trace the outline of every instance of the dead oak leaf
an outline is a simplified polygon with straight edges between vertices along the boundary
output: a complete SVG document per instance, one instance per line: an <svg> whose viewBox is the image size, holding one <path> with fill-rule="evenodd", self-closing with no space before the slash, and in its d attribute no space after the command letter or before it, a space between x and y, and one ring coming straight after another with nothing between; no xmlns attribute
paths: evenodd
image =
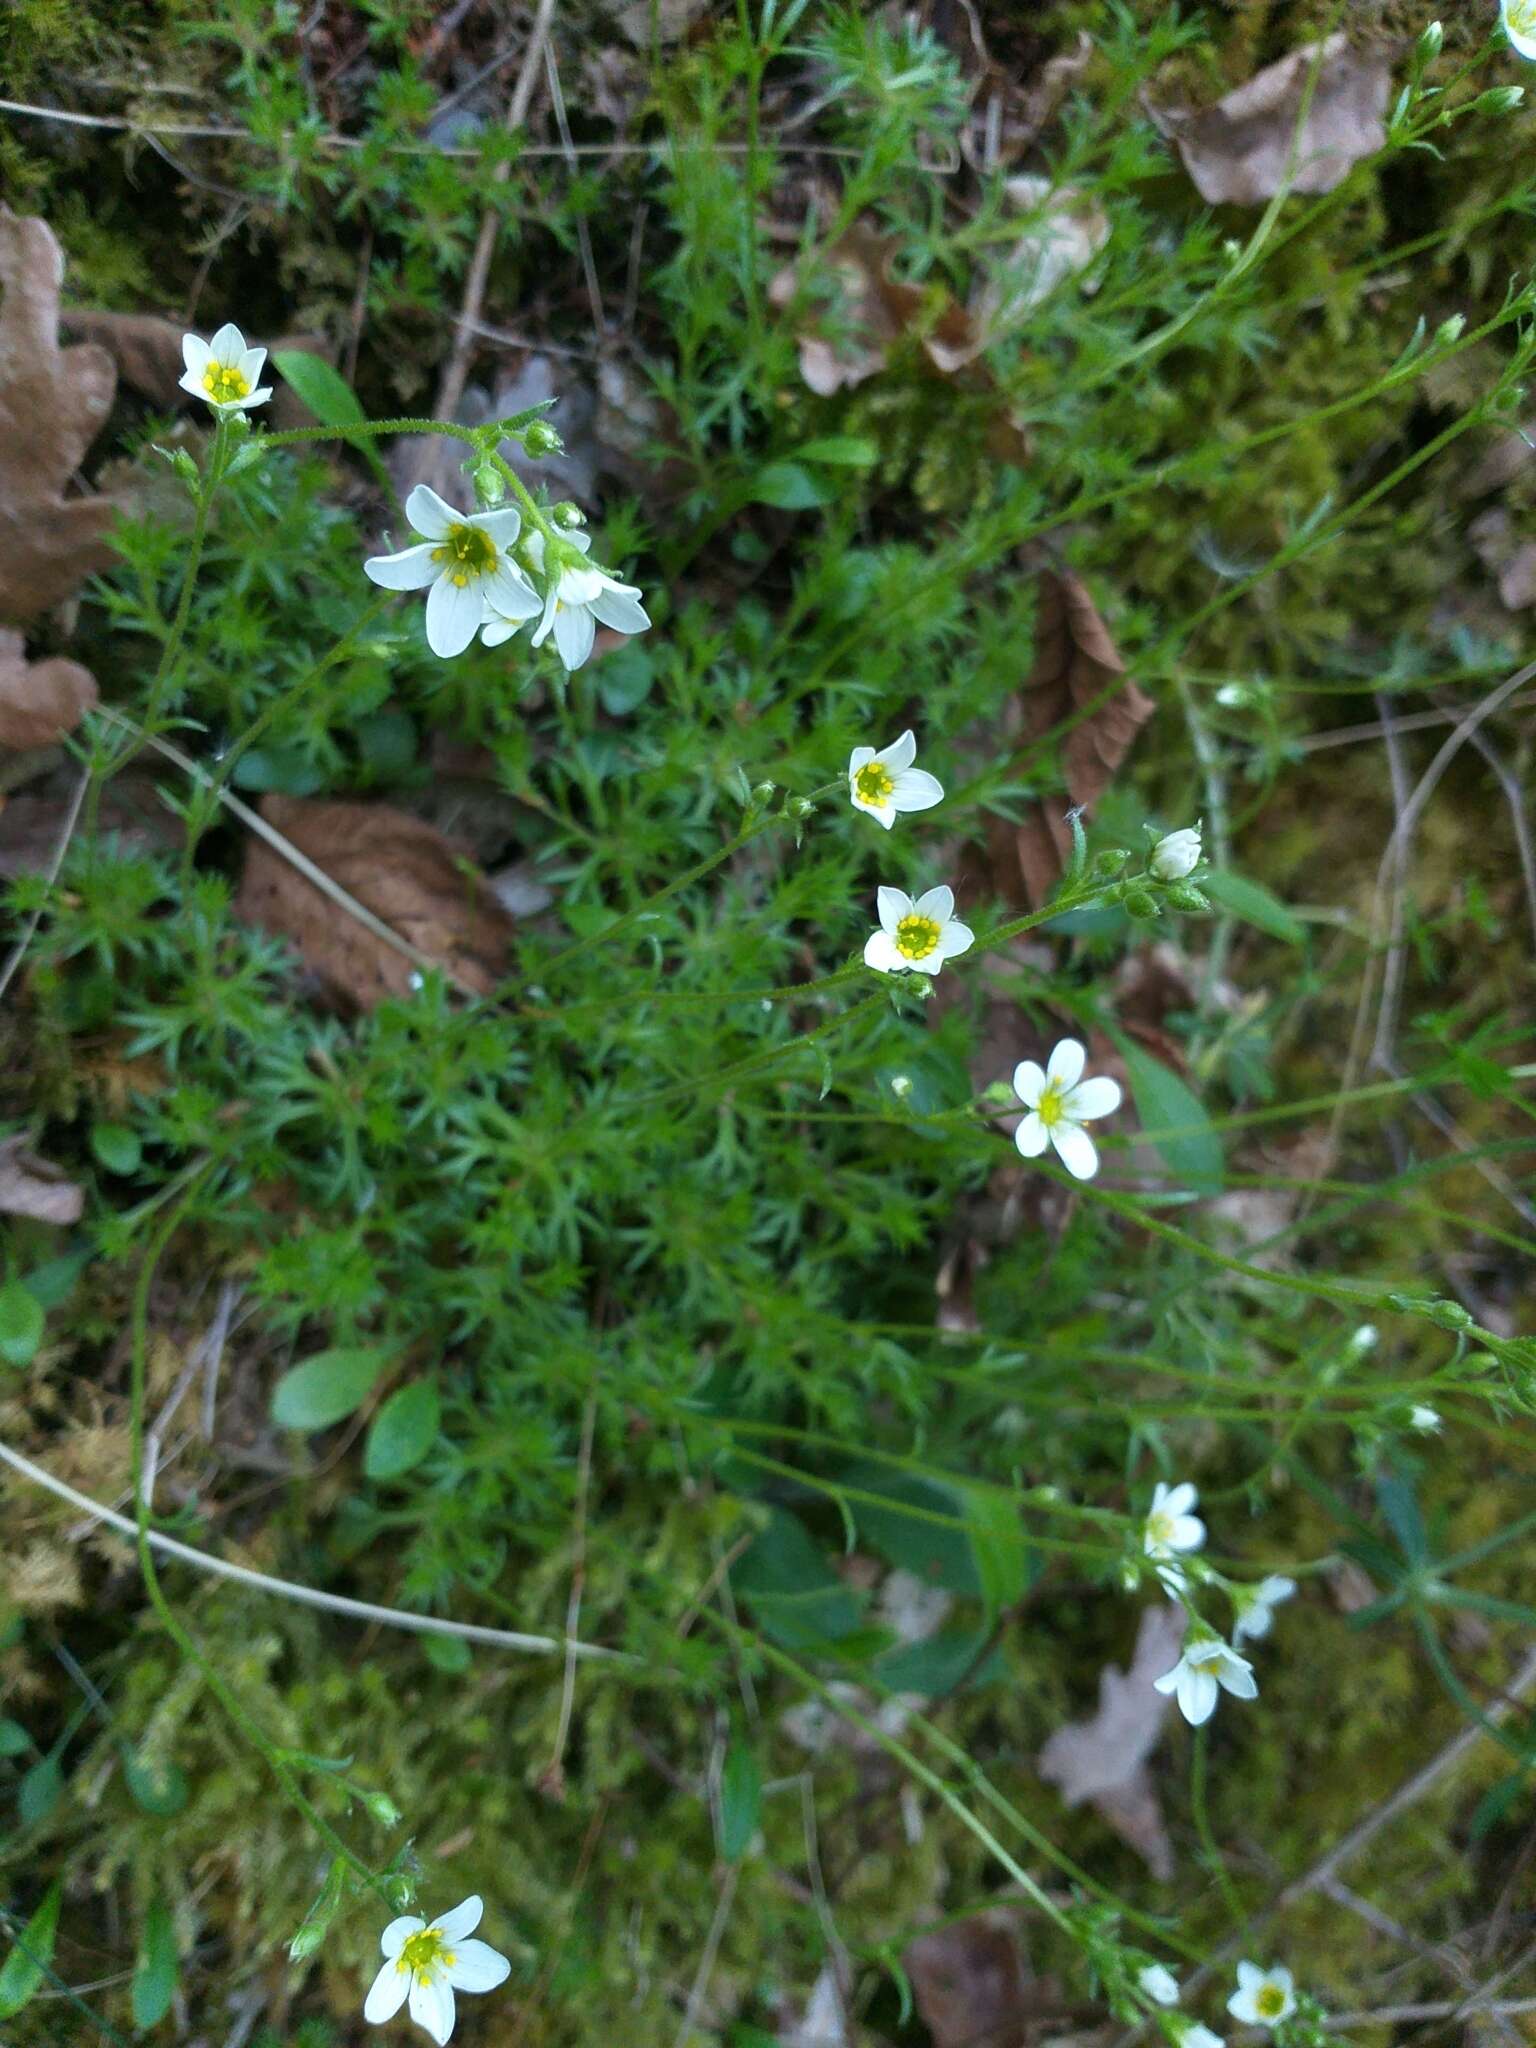
<svg viewBox="0 0 1536 2048"><path fill-rule="evenodd" d="M1043 1746L1036 1761L1039 1774L1057 1787L1068 1807L1090 1802L1109 1826L1142 1855L1155 1876L1165 1881L1173 1875L1173 1856L1147 1760L1161 1736L1170 1701L1155 1690L1153 1681L1172 1668L1179 1657L1185 1626L1183 1614L1171 1605L1158 1605L1143 1612L1129 1671L1110 1665L1101 1673L1098 1710L1090 1719L1060 1727Z"/></svg>
<svg viewBox="0 0 1536 2048"><path fill-rule="evenodd" d="M1151 108L1154 121L1174 143L1202 199L1213 204L1258 205L1287 188L1298 193L1325 193L1337 187L1355 163L1379 151L1385 143L1384 119L1391 89L1391 53L1387 48L1358 49L1341 32L1292 52L1204 111L1173 107Z"/></svg>
<svg viewBox="0 0 1536 2048"><path fill-rule="evenodd" d="M1022 2048L1046 2018L1063 2016L1058 1986L1050 1979L1036 1978L1020 1944L1013 1915L999 1912L977 1915L919 1936L908 1945L902 1958L920 2014L936 2048Z"/></svg>
<svg viewBox="0 0 1536 2048"><path fill-rule="evenodd" d="M1034 754L1052 731L1067 727L1061 747L1062 772L1071 807L1091 808L1110 783L1155 705L1133 682L1120 682L1126 667L1083 582L1068 571L1046 570L1041 577L1033 667L1009 713L1020 756ZM1024 910L1042 908L1068 864L1073 837L1060 800L1037 800L1017 824L997 817L989 821L987 851L993 881L1006 900Z"/></svg>
<svg viewBox="0 0 1536 2048"><path fill-rule="evenodd" d="M83 1208L83 1191L66 1177L61 1169L30 1152L24 1134L16 1133L0 1142L0 1213L21 1216L49 1224L65 1226L78 1222Z"/></svg>
<svg viewBox="0 0 1536 2048"><path fill-rule="evenodd" d="M479 872L457 855L451 842L431 825L389 805L296 798L272 794L259 806L264 820L390 930L470 992L488 995L504 975L514 925ZM251 839L235 908L239 915L292 942L306 965L334 992L364 1008L410 993L417 971L411 959L351 915L262 839Z"/></svg>
<svg viewBox="0 0 1536 2048"><path fill-rule="evenodd" d="M74 729L85 712L99 701L95 680L87 670L73 661L56 657L29 664L21 634L0 627L0 746L22 751L49 746Z"/></svg>
<svg viewBox="0 0 1536 2048"><path fill-rule="evenodd" d="M64 257L47 223L0 208L0 502L0 616L26 620L48 610L113 559L106 537L121 508L105 497L66 498L64 493L111 408L117 379L110 355L92 343L61 350L56 337Z"/></svg>

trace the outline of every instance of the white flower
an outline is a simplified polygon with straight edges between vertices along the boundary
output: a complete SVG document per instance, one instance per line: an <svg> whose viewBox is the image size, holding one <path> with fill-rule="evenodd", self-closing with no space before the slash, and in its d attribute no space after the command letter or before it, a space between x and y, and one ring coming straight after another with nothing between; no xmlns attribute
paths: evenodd
<svg viewBox="0 0 1536 2048"><path fill-rule="evenodd" d="M1176 2005L1179 1999L1179 1986L1174 1974L1163 1965L1154 1963L1146 1966L1139 1972L1137 1981L1142 1992L1157 2005L1168 2007Z"/></svg>
<svg viewBox="0 0 1536 2048"><path fill-rule="evenodd" d="M1051 1144L1069 1172L1078 1179L1089 1180L1098 1171L1098 1152L1082 1125L1118 1109L1123 1095L1118 1083L1107 1077L1082 1078L1086 1059L1085 1049L1077 1040L1060 1040L1052 1051L1044 1071L1033 1061L1020 1062L1013 1074L1013 1089L1028 1111L1015 1132L1015 1144L1023 1157L1036 1158Z"/></svg>
<svg viewBox="0 0 1536 2048"><path fill-rule="evenodd" d="M1536 60L1536 0L1501 0L1501 16L1504 29L1511 45L1520 56L1529 60Z"/></svg>
<svg viewBox="0 0 1536 2048"><path fill-rule="evenodd" d="M1252 1699L1258 1694L1250 1663L1214 1634L1204 1632L1188 1641L1176 1666L1153 1682L1156 1690L1164 1694L1175 1694L1181 1714L1192 1725L1201 1725L1211 1717L1222 1688L1238 1698Z"/></svg>
<svg viewBox="0 0 1536 2048"><path fill-rule="evenodd" d="M494 600L498 613L508 617L531 617L539 608L539 599L510 553L521 527L520 513L513 507L478 513L461 513L424 485L416 486L404 508L412 529L426 537L423 542L397 553L369 558L363 567L373 583L392 590L414 590L430 586L426 607L426 637L434 654L449 659L467 649L481 625L487 602Z"/></svg>
<svg viewBox="0 0 1536 2048"><path fill-rule="evenodd" d="M1186 879L1200 863L1202 848L1202 838L1199 828L1184 828L1162 836L1153 848L1149 861L1150 871L1160 880L1171 883Z"/></svg>
<svg viewBox="0 0 1536 2048"><path fill-rule="evenodd" d="M1441 1418L1439 1412L1431 1406L1424 1404L1413 1404L1410 1415L1410 1423L1413 1429L1421 1433L1437 1433L1441 1426Z"/></svg>
<svg viewBox="0 0 1536 2048"><path fill-rule="evenodd" d="M1184 2029L1180 2036L1180 2048L1226 2048L1222 2037L1198 2022L1191 2022Z"/></svg>
<svg viewBox="0 0 1536 2048"><path fill-rule="evenodd" d="M414 1916L397 1917L384 1929L379 1942L386 1960L373 1982L364 2006L364 2020L377 2024L392 2019L409 1996L409 2015L440 2045L448 2042L456 2021L454 1991L486 1992L501 1984L511 1971L507 1959L483 1941L468 1939L482 1918L483 1906L480 1897L473 1895L429 1924Z"/></svg>
<svg viewBox="0 0 1536 2048"><path fill-rule="evenodd" d="M1296 1582L1287 1576L1269 1575L1252 1589L1233 1589L1238 1612L1233 1631L1233 1643L1266 1637L1272 1626L1275 1608L1293 1596L1296 1591Z"/></svg>
<svg viewBox="0 0 1536 2048"><path fill-rule="evenodd" d="M1277 1966L1265 1970L1255 1963L1244 1960L1237 1965L1238 1989L1228 2001L1227 2011L1244 2024L1273 2028L1295 2009L1294 1980L1290 1970Z"/></svg>
<svg viewBox="0 0 1536 2048"><path fill-rule="evenodd" d="M975 939L971 928L953 918L954 896L947 884L929 890L915 900L899 889L881 886L876 893L880 928L869 937L863 952L865 965L886 973L911 970L936 976L944 961L967 951Z"/></svg>
<svg viewBox="0 0 1536 2048"><path fill-rule="evenodd" d="M182 347L185 368L179 387L204 400L220 415L244 411L267 400L271 395L271 387L256 388L266 357L265 348L247 346L240 328L226 322L209 343L190 333L183 336Z"/></svg>
<svg viewBox="0 0 1536 2048"><path fill-rule="evenodd" d="M1142 1531L1145 1554L1156 1559L1169 1559L1179 1552L1200 1550L1206 1539L1205 1524L1192 1512L1198 1501L1197 1487L1187 1482L1171 1487L1159 1481Z"/></svg>
<svg viewBox="0 0 1536 2048"><path fill-rule="evenodd" d="M592 652L597 622L627 635L647 631L651 623L640 601L640 589L621 582L593 564L566 566L549 580L538 624L532 636L531 646L540 647L553 631L557 651L568 673L580 668ZM506 612L493 596L488 602L483 643L493 647L512 635L527 612ZM522 551L536 574L544 574L545 537L535 530L529 534ZM568 544L585 553L592 545L590 534L571 530L564 537Z"/></svg>
<svg viewBox="0 0 1536 2048"><path fill-rule="evenodd" d="M856 747L850 756L848 771L850 799L856 808L871 814L889 831L898 813L925 811L943 801L943 785L932 775L913 767L917 745L912 730L907 730L891 746L879 751L867 746Z"/></svg>

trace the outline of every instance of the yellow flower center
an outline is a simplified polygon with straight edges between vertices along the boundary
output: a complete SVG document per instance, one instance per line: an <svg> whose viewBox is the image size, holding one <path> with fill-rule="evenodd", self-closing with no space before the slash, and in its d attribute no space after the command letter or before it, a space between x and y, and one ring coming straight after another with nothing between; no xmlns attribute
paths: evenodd
<svg viewBox="0 0 1536 2048"><path fill-rule="evenodd" d="M1280 1987L1270 1984L1260 1989L1255 1998L1255 2009L1262 2018L1271 2019L1279 2017L1285 2008L1285 1994Z"/></svg>
<svg viewBox="0 0 1536 2048"><path fill-rule="evenodd" d="M465 524L451 526L445 539L433 549L432 560L449 564L450 579L457 587L464 587L474 578L484 575L496 567L497 551L494 543L483 529Z"/></svg>
<svg viewBox="0 0 1536 2048"><path fill-rule="evenodd" d="M1507 23L1519 33L1536 33L1536 0L1510 0L1507 12Z"/></svg>
<svg viewBox="0 0 1536 2048"><path fill-rule="evenodd" d="M870 804L882 804L890 797L894 789L894 779L887 768L877 761L871 761L857 771L854 778L854 786L859 799Z"/></svg>
<svg viewBox="0 0 1536 2048"><path fill-rule="evenodd" d="M205 370L202 382L205 392L216 403L225 403L242 400L248 396L252 387L239 368L210 361Z"/></svg>
<svg viewBox="0 0 1536 2048"><path fill-rule="evenodd" d="M899 953L906 959L914 961L924 959L933 953L939 943L941 927L934 919L913 913L900 921L894 934L894 942Z"/></svg>
<svg viewBox="0 0 1536 2048"><path fill-rule="evenodd" d="M1046 1086L1036 1107L1036 1113L1048 1129L1067 1119L1064 1100L1065 1092L1061 1085L1053 1081Z"/></svg>
<svg viewBox="0 0 1536 2048"><path fill-rule="evenodd" d="M1173 1521L1171 1516L1164 1511L1159 1511L1148 1516L1147 1531L1155 1543L1166 1546L1171 1543L1173 1535Z"/></svg>
<svg viewBox="0 0 1536 2048"><path fill-rule="evenodd" d="M402 1945L396 1964L397 1970L430 1977L453 1964L455 1958L453 1952L448 1949L443 1934L437 1928L429 1926L409 1936Z"/></svg>
<svg viewBox="0 0 1536 2048"><path fill-rule="evenodd" d="M1224 1659L1218 1651L1202 1656L1197 1656L1191 1660L1192 1669L1200 1673L1216 1676L1223 1669Z"/></svg>

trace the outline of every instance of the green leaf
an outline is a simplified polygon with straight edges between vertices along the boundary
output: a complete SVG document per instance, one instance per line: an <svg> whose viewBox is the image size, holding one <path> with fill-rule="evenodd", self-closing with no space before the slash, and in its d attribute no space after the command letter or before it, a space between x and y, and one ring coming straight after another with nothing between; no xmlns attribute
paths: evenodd
<svg viewBox="0 0 1536 2048"><path fill-rule="evenodd" d="M750 486L749 501L787 510L811 509L824 503L835 494L833 488L816 480L808 471L791 462L781 462L768 465L757 474Z"/></svg>
<svg viewBox="0 0 1536 2048"><path fill-rule="evenodd" d="M0 2018L11 2018L29 2003L43 1983L52 1956L62 1899L62 1882L55 1882L0 1967Z"/></svg>
<svg viewBox="0 0 1536 2048"><path fill-rule="evenodd" d="M366 1399L389 1362L382 1353L369 1349L338 1348L321 1352L285 1374L274 1389L271 1406L273 1421L283 1428L304 1431L323 1429L353 1413Z"/></svg>
<svg viewBox="0 0 1536 2048"><path fill-rule="evenodd" d="M170 1818L183 1810L187 1803L189 1790L185 1775L175 1763L170 1761L153 1766L132 1755L124 1755L124 1781L131 1796L140 1809L157 1817Z"/></svg>
<svg viewBox="0 0 1536 2048"><path fill-rule="evenodd" d="M860 1608L796 1516L775 1508L766 1527L739 1560L732 1573L733 1588L751 1604L765 1633L787 1649L811 1649L852 1636L860 1627Z"/></svg>
<svg viewBox="0 0 1536 2048"><path fill-rule="evenodd" d="M125 1175L136 1171L142 1160L142 1146L136 1134L124 1126L112 1124L100 1124L93 1127L91 1134L92 1151L100 1165L111 1173Z"/></svg>
<svg viewBox="0 0 1536 2048"><path fill-rule="evenodd" d="M353 730L362 759L367 768L380 778L397 776L409 769L417 758L420 743L416 720L408 713L398 709L383 709L356 720Z"/></svg>
<svg viewBox="0 0 1536 2048"><path fill-rule="evenodd" d="M438 1670L457 1677L467 1672L471 1666L472 1658L470 1646L463 1638L433 1634L425 1637L424 1650L427 1658Z"/></svg>
<svg viewBox="0 0 1536 2048"><path fill-rule="evenodd" d="M948 1694L963 1684L968 1687L994 1682L1004 1675L1004 1666L999 1650L988 1651L989 1630L949 1627L921 1640L891 1648L877 1658L873 1668L882 1685L896 1692L918 1693L929 1697Z"/></svg>
<svg viewBox="0 0 1536 2048"><path fill-rule="evenodd" d="M1289 944L1301 946L1306 940L1306 927L1270 890L1252 879L1226 871L1212 871L1202 878L1201 886L1211 899L1240 919Z"/></svg>
<svg viewBox="0 0 1536 2048"><path fill-rule="evenodd" d="M624 716L636 709L649 696L654 680L654 662L648 651L641 645L627 644L613 649L600 660L595 671L599 698L604 710L611 716Z"/></svg>
<svg viewBox="0 0 1536 2048"><path fill-rule="evenodd" d="M32 1747L31 1739L24 1727L13 1719L0 1719L0 1757L10 1757L24 1753Z"/></svg>
<svg viewBox="0 0 1536 2048"><path fill-rule="evenodd" d="M156 1896L146 1915L131 1991L132 2018L137 2029L146 2030L159 2024L169 2011L175 1991L178 1972L178 1956L172 1917L163 1898Z"/></svg>
<svg viewBox="0 0 1536 2048"><path fill-rule="evenodd" d="M860 468L872 467L880 456L877 444L868 438L856 436L835 436L814 440L799 447L796 452L801 461Z"/></svg>
<svg viewBox="0 0 1536 2048"><path fill-rule="evenodd" d="M63 1791L63 1775L58 1761L49 1755L39 1761L24 1775L18 1788L17 1800L19 1816L24 1825L29 1826L47 1817L58 1803Z"/></svg>
<svg viewBox="0 0 1536 2048"><path fill-rule="evenodd" d="M758 1830L762 1787L761 1773L754 1753L738 1735L727 1750L721 1778L720 1851L726 1861L736 1862L745 1852Z"/></svg>
<svg viewBox="0 0 1536 2048"><path fill-rule="evenodd" d="M850 1504L862 1539L889 1562L926 1582L963 1595L978 1596L983 1588L969 1531L963 1525L965 1503L946 1486L877 1462L856 1464L836 1475L842 1485L877 1498L856 1500Z"/></svg>
<svg viewBox="0 0 1536 2048"><path fill-rule="evenodd" d="M360 403L339 372L317 355L301 350L286 349L274 351L270 360L320 424L331 427L342 427L364 423L367 417Z"/></svg>
<svg viewBox="0 0 1536 2048"><path fill-rule="evenodd" d="M1031 1580L1031 1560L1017 1506L1008 1495L980 1487L964 1489L962 1500L977 1578L989 1620L1016 1604L1023 1596Z"/></svg>
<svg viewBox="0 0 1536 2048"><path fill-rule="evenodd" d="M0 1360L13 1367L22 1368L31 1361L40 1346L45 1330L45 1313L36 1298L22 1283L12 1281L0 1289Z"/></svg>
<svg viewBox="0 0 1536 2048"><path fill-rule="evenodd" d="M1211 1125L1201 1102L1178 1076L1131 1041L1114 1034L1126 1068L1138 1115L1153 1145L1182 1186L1198 1193L1218 1193L1223 1183L1224 1159L1220 1137Z"/></svg>
<svg viewBox="0 0 1536 2048"><path fill-rule="evenodd" d="M263 792L273 791L290 796L309 796L323 788L326 778L319 765L299 747L274 745L269 747L253 747L239 757L231 778L239 788Z"/></svg>
<svg viewBox="0 0 1536 2048"><path fill-rule="evenodd" d="M45 1310L60 1306L71 1294L82 1272L91 1261L92 1253L87 1251L66 1254L46 1262L26 1273L24 1284L27 1290Z"/></svg>
<svg viewBox="0 0 1536 2048"><path fill-rule="evenodd" d="M364 1471L371 1480L387 1480L397 1478L413 1469L430 1452L439 1432L440 1402L435 1380L421 1379L400 1388L388 1397L372 1420L364 1456Z"/></svg>

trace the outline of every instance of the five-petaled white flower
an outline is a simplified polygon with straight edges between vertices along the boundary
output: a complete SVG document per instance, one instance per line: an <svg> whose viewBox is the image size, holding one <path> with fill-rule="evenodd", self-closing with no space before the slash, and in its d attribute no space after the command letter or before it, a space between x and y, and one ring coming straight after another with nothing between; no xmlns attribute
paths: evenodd
<svg viewBox="0 0 1536 2048"><path fill-rule="evenodd" d="M1297 1590L1295 1581L1287 1576L1269 1575L1252 1589L1237 1589L1234 1594L1238 1610L1233 1632L1234 1644L1249 1639L1260 1639L1270 1634L1275 1608L1292 1597Z"/></svg>
<svg viewBox="0 0 1536 2048"><path fill-rule="evenodd" d="M1013 1089L1028 1111L1015 1131L1015 1144L1025 1158L1035 1158L1052 1145L1067 1170L1077 1179L1090 1180L1098 1170L1098 1151L1082 1124L1110 1114L1120 1106L1122 1092L1118 1083L1109 1077L1082 1078L1087 1055L1080 1042L1069 1038L1056 1044L1043 1071L1035 1061L1022 1061L1013 1072Z"/></svg>
<svg viewBox="0 0 1536 2048"><path fill-rule="evenodd" d="M393 2017L409 1997L409 2014L442 2047L449 2039L455 2024L455 1991L486 1992L503 1983L511 1968L506 1958L483 1941L468 1939L482 1918L483 1906L480 1897L474 1895L428 1924L416 1916L397 1917L384 1930L379 1941L385 1960L373 1983L364 2006L364 2019L377 2025Z"/></svg>
<svg viewBox="0 0 1536 2048"><path fill-rule="evenodd" d="M557 651L568 673L579 669L591 654L598 622L626 635L648 631L651 622L643 606L639 588L625 584L593 564L568 565L549 578L531 645L540 647L553 631ZM483 644L493 647L509 637L528 614L522 611L506 611L495 594L488 594ZM543 534L531 531L522 552L536 574L544 573L545 545ZM564 534L564 542L584 553L591 547L591 536L578 530Z"/></svg>
<svg viewBox="0 0 1536 2048"><path fill-rule="evenodd" d="M1143 1994L1159 2006L1170 2007L1178 2003L1180 1993L1177 1979L1167 1967L1161 1964L1153 1963L1142 1968L1138 1975L1138 1984Z"/></svg>
<svg viewBox="0 0 1536 2048"><path fill-rule="evenodd" d="M886 974L911 970L936 976L944 961L967 951L975 939L971 929L954 918L954 892L946 885L941 885L914 899L899 889L881 886L876 893L880 928L870 936L862 953L865 964Z"/></svg>
<svg viewBox="0 0 1536 2048"><path fill-rule="evenodd" d="M1143 1526L1143 1548L1146 1555L1159 1560L1172 1559L1177 1553L1199 1551L1206 1539L1206 1526L1193 1511L1198 1502L1198 1492L1193 1484L1187 1482L1171 1487L1160 1481L1155 1487L1152 1502Z"/></svg>
<svg viewBox="0 0 1536 2048"><path fill-rule="evenodd" d="M1227 2011L1244 2024L1273 2028L1286 2018L1295 2009L1294 1978L1289 1969L1277 1965L1266 1970L1254 1962L1243 1960L1237 1966L1238 1989L1227 2002Z"/></svg>
<svg viewBox="0 0 1536 2048"><path fill-rule="evenodd" d="M932 774L913 768L916 746L914 733L908 729L891 745L879 751L867 746L854 748L848 764L849 794L854 807L872 815L889 831L898 813L926 811L941 802L945 793L941 784Z"/></svg>
<svg viewBox="0 0 1536 2048"><path fill-rule="evenodd" d="M1502 23L1511 45L1518 54L1529 60L1536 60L1536 0L1501 0Z"/></svg>
<svg viewBox="0 0 1536 2048"><path fill-rule="evenodd" d="M1176 1666L1153 1682L1156 1690L1166 1695L1173 1694L1186 1721L1198 1727L1211 1717L1221 1689L1240 1699L1252 1699L1258 1694L1250 1663L1212 1632L1203 1631L1190 1637Z"/></svg>
<svg viewBox="0 0 1536 2048"><path fill-rule="evenodd" d="M506 617L532 617L539 609L539 598L510 553L522 523L515 507L475 513L460 512L423 484L416 486L404 507L411 527L426 539L400 552L369 558L363 567L373 583L392 590L413 590L430 586L426 608L426 633L429 646L439 657L452 658L468 647L481 625L488 600Z"/></svg>
<svg viewBox="0 0 1536 2048"><path fill-rule="evenodd" d="M1189 876L1200 863L1202 847L1202 837L1199 828L1184 828L1162 836L1152 850L1149 861L1150 871L1160 880L1170 883L1182 880Z"/></svg>
<svg viewBox="0 0 1536 2048"><path fill-rule="evenodd" d="M224 324L209 343L190 333L183 336L182 347L185 369L179 387L206 401L219 415L240 412L266 401L271 395L271 387L256 388L267 355L265 348L248 346L240 329L231 323Z"/></svg>

